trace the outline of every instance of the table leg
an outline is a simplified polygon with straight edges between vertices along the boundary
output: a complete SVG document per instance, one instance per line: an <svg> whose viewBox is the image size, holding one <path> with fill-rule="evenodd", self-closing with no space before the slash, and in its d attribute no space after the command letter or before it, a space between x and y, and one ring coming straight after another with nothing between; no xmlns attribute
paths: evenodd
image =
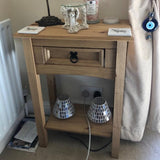
<svg viewBox="0 0 160 160"><path fill-rule="evenodd" d="M126 58L127 48L127 42L123 41L118 41L117 43L117 47L116 64L116 68L115 75L116 75L115 79L115 83L114 100L114 109L113 126L112 143L112 157L118 158L119 154L120 141L121 123L122 116L123 102L124 85L125 75Z"/></svg>
<svg viewBox="0 0 160 160"><path fill-rule="evenodd" d="M33 52L32 43L31 39L30 38L26 38L24 39L23 40L24 52L26 63L27 70L28 74L29 84L30 84L30 88L32 99L34 110L35 117L37 129L39 140L39 145L43 147L47 146L48 140L47 131L45 128L45 116L43 104L42 93L41 89L40 76L36 73L36 69Z"/></svg>
<svg viewBox="0 0 160 160"><path fill-rule="evenodd" d="M49 98L51 110L51 114L52 113L54 104L56 100L56 91L55 76L53 75L47 75L47 80L48 88Z"/></svg>

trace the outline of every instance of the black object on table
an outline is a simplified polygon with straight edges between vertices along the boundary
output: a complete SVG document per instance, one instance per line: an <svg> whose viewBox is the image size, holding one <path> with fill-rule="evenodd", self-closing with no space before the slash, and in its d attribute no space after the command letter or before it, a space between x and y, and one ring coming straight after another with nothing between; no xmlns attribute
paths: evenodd
<svg viewBox="0 0 160 160"><path fill-rule="evenodd" d="M47 17L43 17L39 20L35 22L38 23L39 26L44 26L44 27L48 26L57 25L63 25L64 23L58 18L54 16L45 16Z"/></svg>
<svg viewBox="0 0 160 160"><path fill-rule="evenodd" d="M44 27L48 26L57 25L63 25L64 23L58 18L54 16L51 16L50 13L50 9L48 0L46 0L48 15L48 16L43 17L39 20L35 22L38 23L39 26L44 26Z"/></svg>

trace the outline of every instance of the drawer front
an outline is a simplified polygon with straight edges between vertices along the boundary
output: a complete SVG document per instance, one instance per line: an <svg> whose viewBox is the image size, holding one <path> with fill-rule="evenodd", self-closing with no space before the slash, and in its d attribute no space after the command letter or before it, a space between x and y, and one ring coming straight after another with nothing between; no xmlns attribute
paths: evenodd
<svg viewBox="0 0 160 160"><path fill-rule="evenodd" d="M105 49L105 68L115 68L116 64L116 49L115 48L107 49L109 48Z"/></svg>
<svg viewBox="0 0 160 160"><path fill-rule="evenodd" d="M58 65L62 65L77 66L81 66L100 67L104 67L104 50L102 49L89 49L71 48L65 48L47 47L34 47L34 53L36 64L41 64Z"/></svg>

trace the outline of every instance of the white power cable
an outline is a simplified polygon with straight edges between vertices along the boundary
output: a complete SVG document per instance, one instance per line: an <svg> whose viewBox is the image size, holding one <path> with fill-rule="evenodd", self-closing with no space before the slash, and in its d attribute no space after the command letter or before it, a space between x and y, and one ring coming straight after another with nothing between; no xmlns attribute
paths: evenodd
<svg viewBox="0 0 160 160"><path fill-rule="evenodd" d="M88 149L86 160L88 160L91 146L91 130L90 123L86 114L85 109L85 103L84 106L85 117L88 125L89 135Z"/></svg>
<svg viewBox="0 0 160 160"><path fill-rule="evenodd" d="M90 152L91 144L91 128L90 123L87 116L85 107L86 105L86 97L90 96L89 95L88 91L84 91L83 90L82 95L84 98L84 112L86 120L88 125L89 137L88 146L88 150L86 158L86 160L88 160Z"/></svg>

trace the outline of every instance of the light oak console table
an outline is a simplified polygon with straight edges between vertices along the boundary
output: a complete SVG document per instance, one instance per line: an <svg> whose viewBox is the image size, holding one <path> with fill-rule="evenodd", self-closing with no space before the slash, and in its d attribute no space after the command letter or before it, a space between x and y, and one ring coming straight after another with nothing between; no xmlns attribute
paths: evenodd
<svg viewBox="0 0 160 160"><path fill-rule="evenodd" d="M107 137L112 137L112 156L118 158L120 142L120 133L122 113L124 85L125 69L127 50L129 41L133 41L133 37L108 37L107 35L109 27L122 28L126 28L130 27L127 21L122 21L118 24L112 25L108 25L101 23L89 25L89 29L80 31L76 34L70 34L60 26L54 26L46 27L43 31L36 35L26 34L21 34L15 33L14 38L21 38L23 42L24 51L30 87L34 109L35 116L39 140L39 145L45 147L48 141L47 132L48 129L79 133L84 134L88 134L88 128L82 108L80 105L76 105L76 114L72 118L65 120L58 120L51 115L46 123L41 89L40 74L47 74L49 95L51 108L52 110L56 97L54 75L60 74L79 75L97 77L107 79L114 79L115 81L114 102L113 117L107 124L97 124L91 123L92 135ZM73 62L70 61L71 53L77 53L78 61L77 63L73 57Z"/></svg>

